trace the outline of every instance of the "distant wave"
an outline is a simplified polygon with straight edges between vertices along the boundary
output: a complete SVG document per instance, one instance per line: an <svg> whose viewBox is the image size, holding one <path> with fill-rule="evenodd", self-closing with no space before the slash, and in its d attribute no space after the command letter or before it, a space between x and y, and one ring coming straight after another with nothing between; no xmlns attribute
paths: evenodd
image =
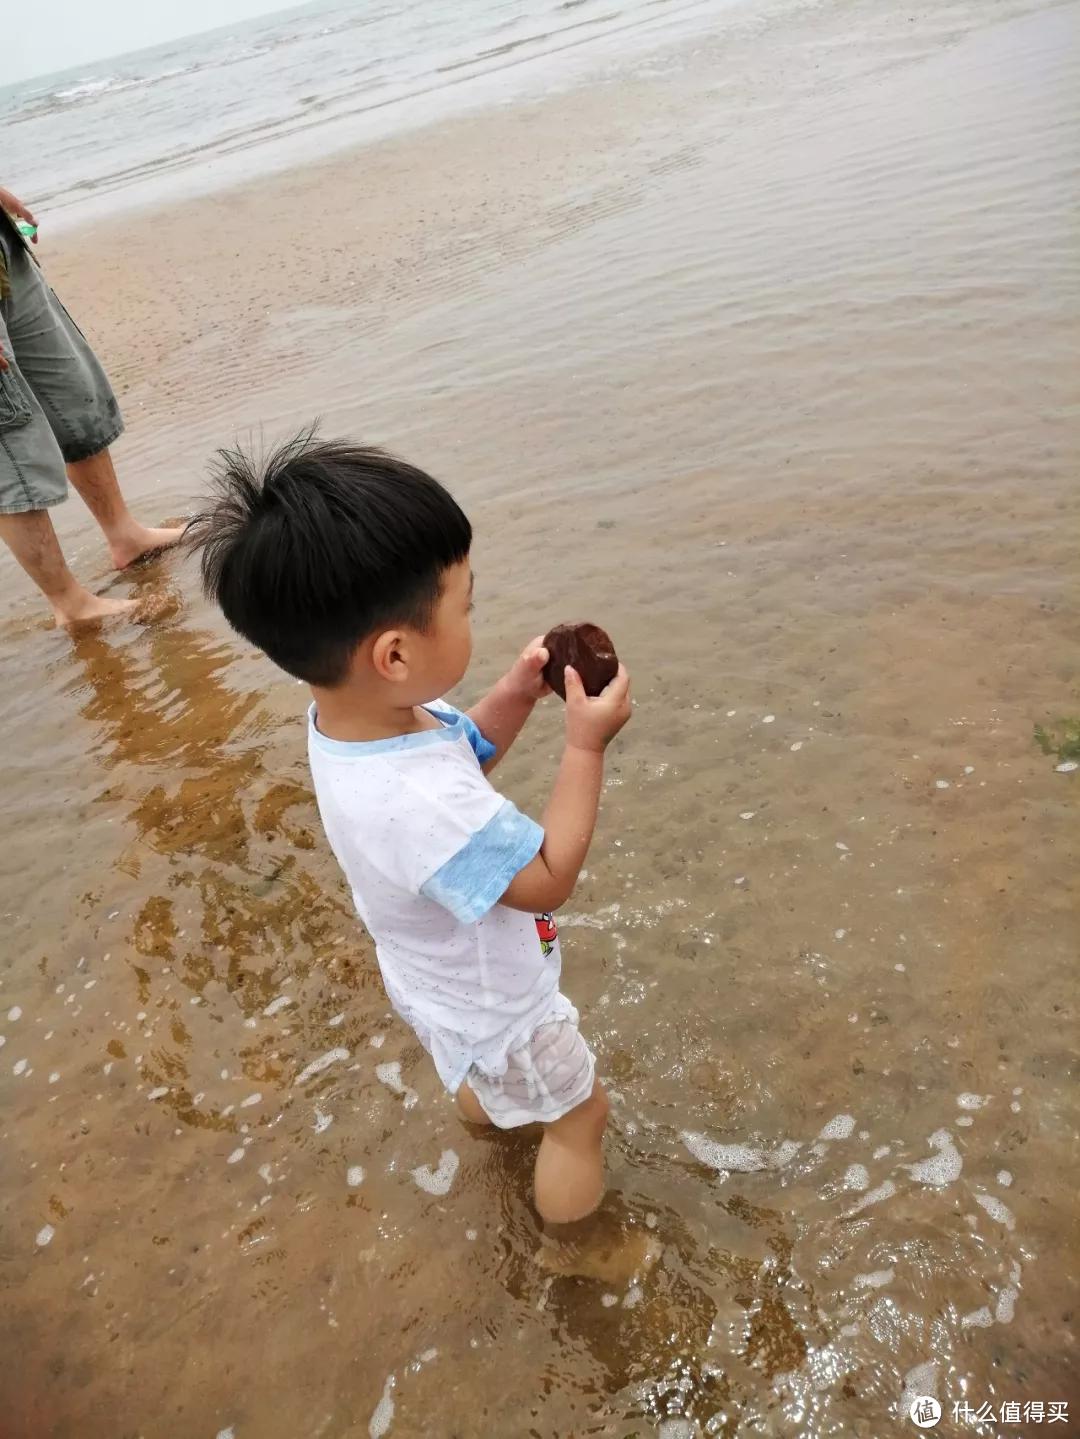
<svg viewBox="0 0 1080 1439"><path fill-rule="evenodd" d="M47 95L45 103L52 100L62 103L71 103L92 95L117 87L122 83L117 77L110 77L99 79L79 81L69 88L58 90Z"/></svg>
<svg viewBox="0 0 1080 1439"><path fill-rule="evenodd" d="M79 79L61 89L36 91L28 93L22 105L5 118L5 123L11 125L23 123L60 110L68 110L81 104L92 103L123 91L145 89L178 77L196 73L202 70L240 62L265 53L267 47L245 50L223 60L196 62L178 66L141 76L112 75L101 77Z"/></svg>

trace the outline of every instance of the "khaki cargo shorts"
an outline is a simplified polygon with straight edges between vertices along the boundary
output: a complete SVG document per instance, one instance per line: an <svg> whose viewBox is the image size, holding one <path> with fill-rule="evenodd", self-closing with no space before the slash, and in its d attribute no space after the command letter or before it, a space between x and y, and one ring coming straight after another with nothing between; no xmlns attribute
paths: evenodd
<svg viewBox="0 0 1080 1439"><path fill-rule="evenodd" d="M10 221L0 213L0 242L8 272L9 292L0 303L0 345L9 368L0 371L0 513L20 513L55 506L67 497L66 463L84 459L107 448L123 431L123 419L109 382L91 348L45 280Z"/></svg>

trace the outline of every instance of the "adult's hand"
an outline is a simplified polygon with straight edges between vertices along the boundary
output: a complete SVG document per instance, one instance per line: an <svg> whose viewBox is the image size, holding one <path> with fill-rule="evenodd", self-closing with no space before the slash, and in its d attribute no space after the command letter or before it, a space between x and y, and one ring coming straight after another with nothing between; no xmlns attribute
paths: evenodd
<svg viewBox="0 0 1080 1439"><path fill-rule="evenodd" d="M6 211L17 219L22 220L36 227L37 222L31 211L14 195L7 189L0 187L0 208ZM38 235L35 227L35 232L31 238L33 243L37 245Z"/></svg>

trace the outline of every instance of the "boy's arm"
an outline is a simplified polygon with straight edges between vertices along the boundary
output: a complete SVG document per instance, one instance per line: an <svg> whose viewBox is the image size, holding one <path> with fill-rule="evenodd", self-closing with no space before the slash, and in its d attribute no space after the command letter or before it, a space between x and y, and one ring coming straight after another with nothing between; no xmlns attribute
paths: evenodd
<svg viewBox="0 0 1080 1439"><path fill-rule="evenodd" d="M606 745L631 717L629 677L621 664L617 676L598 697L588 698L574 669L567 667L566 744L552 794L544 815L544 840L538 855L516 875L499 902L515 909L536 913L553 911L566 902L574 888L591 842L598 810Z"/></svg>
<svg viewBox="0 0 1080 1439"><path fill-rule="evenodd" d="M550 692L541 674L549 656L542 643L541 636L528 646L511 668L481 700L467 714L488 741L495 746L496 754L483 765L484 772L489 773L507 752L531 714L537 700Z"/></svg>

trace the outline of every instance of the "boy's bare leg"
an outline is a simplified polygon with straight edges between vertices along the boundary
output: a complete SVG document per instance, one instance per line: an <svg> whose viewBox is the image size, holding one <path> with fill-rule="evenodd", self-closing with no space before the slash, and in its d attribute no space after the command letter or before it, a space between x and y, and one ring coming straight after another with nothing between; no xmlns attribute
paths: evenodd
<svg viewBox="0 0 1080 1439"><path fill-rule="evenodd" d="M122 570L142 557L178 544L183 534L182 528L150 528L136 521L129 511L119 488L110 452L106 449L90 457L67 465L67 476L94 516L106 537L115 567Z"/></svg>
<svg viewBox="0 0 1080 1439"><path fill-rule="evenodd" d="M127 613L135 609L136 601L110 600L94 595L77 582L66 564L49 514L44 510L0 515L0 534L20 565L42 592L51 605L57 625L61 627Z"/></svg>
<svg viewBox="0 0 1080 1439"><path fill-rule="evenodd" d="M546 1126L536 1163L534 1186L536 1206L542 1218L549 1223L571 1223L587 1217L597 1209L604 1195L604 1169L602 1143L609 1112L609 1101L601 1083L596 1081L591 1097L562 1118Z"/></svg>
<svg viewBox="0 0 1080 1439"><path fill-rule="evenodd" d="M456 1095L456 1100L459 1111L464 1119L469 1123L480 1126L490 1126L492 1122L467 1084L463 1083L459 1088Z"/></svg>

